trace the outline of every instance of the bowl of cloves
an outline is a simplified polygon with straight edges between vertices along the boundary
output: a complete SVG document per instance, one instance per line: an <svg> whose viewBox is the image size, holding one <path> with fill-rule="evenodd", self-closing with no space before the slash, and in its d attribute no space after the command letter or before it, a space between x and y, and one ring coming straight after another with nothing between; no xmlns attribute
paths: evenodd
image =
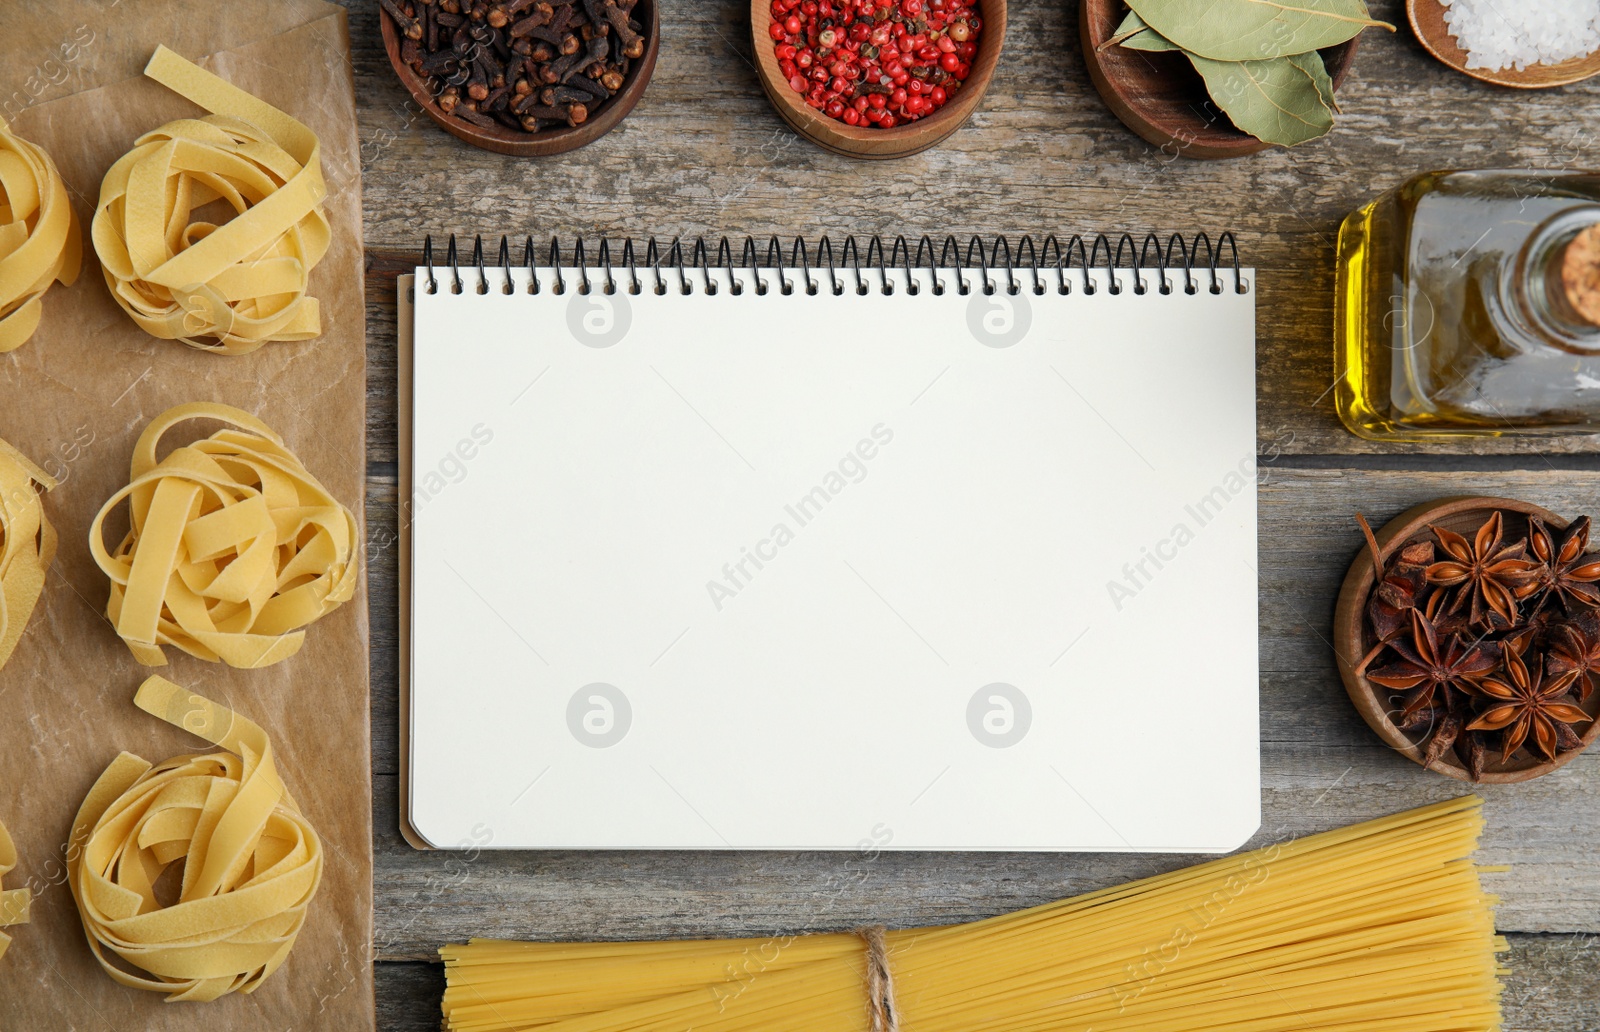
<svg viewBox="0 0 1600 1032"><path fill-rule="evenodd" d="M1600 735L1600 552L1589 551L1590 517L1567 520L1545 508L1509 498L1445 498L1407 511L1374 533L1363 517L1356 518L1366 542L1347 573L1335 613L1334 646L1345 688L1362 717L1387 744L1417 763L1451 777L1475 783L1521 783L1566 765Z"/></svg>
<svg viewBox="0 0 1600 1032"><path fill-rule="evenodd" d="M391 65L416 103L438 124L463 141L499 153L520 156L550 156L586 145L611 130L633 109L653 74L659 46L660 27L656 0L380 0L381 30Z"/></svg>

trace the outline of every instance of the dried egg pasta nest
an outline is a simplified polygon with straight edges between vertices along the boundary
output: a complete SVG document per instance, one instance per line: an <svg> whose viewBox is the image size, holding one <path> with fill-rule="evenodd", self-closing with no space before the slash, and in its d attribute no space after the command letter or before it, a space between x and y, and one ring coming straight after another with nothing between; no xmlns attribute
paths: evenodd
<svg viewBox="0 0 1600 1032"><path fill-rule="evenodd" d="M82 264L81 229L69 201L66 187L53 161L41 148L14 135L4 121L0 119L0 353L14 350L30 338L39 324L42 309L41 298L55 281L68 286L76 280Z"/></svg>
<svg viewBox="0 0 1600 1032"><path fill-rule="evenodd" d="M153 420L135 444L128 485L106 501L90 528L90 547L95 560L112 581L106 614L138 661L147 666L165 665L162 645L172 645L196 657L240 668L263 668L296 654L303 644L305 627L352 597L356 586L358 532L352 512L337 501L263 422L246 412L220 404L196 403L175 407ZM231 425L156 461L158 440L175 424L195 418L215 419ZM103 525L108 515L125 500L129 501L130 530L113 553L105 548Z"/></svg>
<svg viewBox="0 0 1600 1032"><path fill-rule="evenodd" d="M55 480L4 441L0 439L0 669L9 660L36 606L57 547L57 534L44 513L39 488L47 491L57 486Z"/></svg>
<svg viewBox="0 0 1600 1032"><path fill-rule="evenodd" d="M29 910L31 902L31 892L28 888L5 890L0 886L0 929L26 923L29 919ZM3 823L0 823L0 881L16 867L18 858L13 841ZM11 941L6 933L0 931L0 956L4 955Z"/></svg>
<svg viewBox="0 0 1600 1032"><path fill-rule="evenodd" d="M326 255L331 227L320 207L326 195L318 140L306 125L160 46L144 73L209 111L209 117L175 120L144 136L106 173L92 227L93 241L112 295L136 323L153 335L219 354L244 355L268 342L304 340L321 335L318 301L308 295L310 270ZM195 210L220 199L236 214L221 225L195 218Z"/></svg>
<svg viewBox="0 0 1600 1032"><path fill-rule="evenodd" d="M319 838L286 789L276 769L270 739L258 725L161 677L148 678L134 700L143 710L229 751L179 756L154 766L134 755L121 752L91 788L73 824L68 879L91 949L104 970L122 986L167 993L167 1001L210 1001L233 992L251 993L287 960L321 880L324 852ZM164 906L155 887L164 870L182 860L182 886L176 903ZM136 974L113 962L108 953L141 972Z"/></svg>

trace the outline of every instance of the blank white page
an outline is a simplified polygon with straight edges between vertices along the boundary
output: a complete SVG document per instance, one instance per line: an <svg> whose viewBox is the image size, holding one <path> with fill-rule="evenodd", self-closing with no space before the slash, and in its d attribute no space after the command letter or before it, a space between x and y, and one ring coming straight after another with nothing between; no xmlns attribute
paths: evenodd
<svg viewBox="0 0 1600 1032"><path fill-rule="evenodd" d="M887 297L873 272L861 297L847 273L836 297L817 271L820 293L756 293L752 273L712 272L712 297L699 270L633 296L621 271L614 296L592 269L586 295L574 269L530 294L528 272L466 270L456 295L449 270L416 272L409 819L435 847L1221 851L1240 846L1259 824L1254 292L1236 293L1230 270L1218 295L1201 290L1135 293L1130 270L1114 295L1103 269L1090 296L1075 269L1068 296L1020 274L1021 293L956 290L956 274L918 273L915 297L899 272Z"/></svg>

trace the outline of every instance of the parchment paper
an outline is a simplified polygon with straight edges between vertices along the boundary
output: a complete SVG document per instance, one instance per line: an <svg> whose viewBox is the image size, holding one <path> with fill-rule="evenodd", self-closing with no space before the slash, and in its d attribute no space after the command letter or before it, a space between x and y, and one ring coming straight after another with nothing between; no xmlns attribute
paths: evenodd
<svg viewBox="0 0 1600 1032"><path fill-rule="evenodd" d="M153 0L97 0L63 5L30 5L0 39L0 111L18 133L46 147L61 168L86 234L104 172L145 131L200 110L140 74L158 42L305 121L322 139L334 242L310 282L321 303L323 336L310 342L269 344L247 357L217 357L146 336L112 301L86 239L87 265L75 286L51 290L37 336L0 361L0 434L64 481L44 502L62 542L40 606L0 679L0 816L16 838L22 862L5 886L34 888L33 924L21 926L0 966L0 1030L338 1030L374 1028L371 964L372 892L367 600L365 591L311 628L301 654L263 671L237 671L169 651L165 675L255 719L272 735L285 781L326 844L325 878L293 954L257 993L204 1004L165 1004L161 996L117 986L94 963L63 876L70 824L87 789L121 749L154 762L209 746L135 709L131 697L147 671L136 664L103 616L108 584L86 551L88 526L102 502L127 480L132 443L151 417L180 402L218 401L258 413L361 520L364 478L365 341L359 160L345 12L319 0L216 4ZM180 429L192 439L216 428L195 422Z"/></svg>

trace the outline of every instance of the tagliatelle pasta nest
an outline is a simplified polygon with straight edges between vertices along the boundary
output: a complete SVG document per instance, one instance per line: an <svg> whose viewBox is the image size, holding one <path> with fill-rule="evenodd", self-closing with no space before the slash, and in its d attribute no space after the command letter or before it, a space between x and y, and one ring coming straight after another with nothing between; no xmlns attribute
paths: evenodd
<svg viewBox="0 0 1600 1032"><path fill-rule="evenodd" d="M45 515L39 490L53 490L57 482L6 442L0 439L0 669L4 666L14 651L41 595L47 572L56 552L57 534Z"/></svg>
<svg viewBox="0 0 1600 1032"><path fill-rule="evenodd" d="M16 349L33 335L41 319L41 298L55 281L68 286L76 280L82 265L82 232L67 195L67 188L51 158L41 148L14 135L4 121L0 119L0 354Z"/></svg>
<svg viewBox="0 0 1600 1032"><path fill-rule="evenodd" d="M0 929L28 923L31 900L31 892L28 888L5 890L0 884ZM0 822L0 882L17 866L18 858L13 841L4 824ZM10 936L0 930L0 956L4 955L11 941Z"/></svg>
<svg viewBox="0 0 1600 1032"><path fill-rule="evenodd" d="M93 242L112 294L133 320L152 335L220 354L245 354L268 342L304 340L321 335L319 303L308 295L310 272L328 250L331 228L320 207L327 192L321 169L320 143L306 125L160 46L144 73L209 111L209 117L175 120L145 135L106 173L92 227ZM233 213L221 224L196 218L195 211L214 201L222 201Z"/></svg>
<svg viewBox="0 0 1600 1032"><path fill-rule="evenodd" d="M41 319L43 296L54 282L70 285L76 280L82 265L82 232L67 194L67 188L51 158L41 148L13 134L6 123L0 119L0 224L0 353L16 349L33 335Z"/></svg>
<svg viewBox="0 0 1600 1032"><path fill-rule="evenodd" d="M209 1001L234 992L252 993L283 964L292 949L321 880L324 859L320 839L286 789L276 769L270 739L258 724L160 677L150 677L134 698L141 709L229 751L176 757L154 766L124 751L92 786L73 824L68 879L91 949L104 970L123 986L167 993L167 1001ZM177 902L166 905L158 898L157 883L167 867L180 861L184 864ZM143 973L137 975L112 962L112 955Z"/></svg>
<svg viewBox="0 0 1600 1032"><path fill-rule="evenodd" d="M247 412L219 404L197 403L175 407L155 419L140 436L132 456L129 484L106 501L90 528L90 548L97 563L112 581L106 614L137 660L150 667L166 664L161 646L171 645L197 657L243 669L269 666L297 653L303 644L306 626L353 597L358 577L358 532L353 514L333 497L271 429ZM179 422L203 417L231 425L157 460L160 437ZM114 551L106 550L104 520L125 500L129 503L130 529Z"/></svg>

